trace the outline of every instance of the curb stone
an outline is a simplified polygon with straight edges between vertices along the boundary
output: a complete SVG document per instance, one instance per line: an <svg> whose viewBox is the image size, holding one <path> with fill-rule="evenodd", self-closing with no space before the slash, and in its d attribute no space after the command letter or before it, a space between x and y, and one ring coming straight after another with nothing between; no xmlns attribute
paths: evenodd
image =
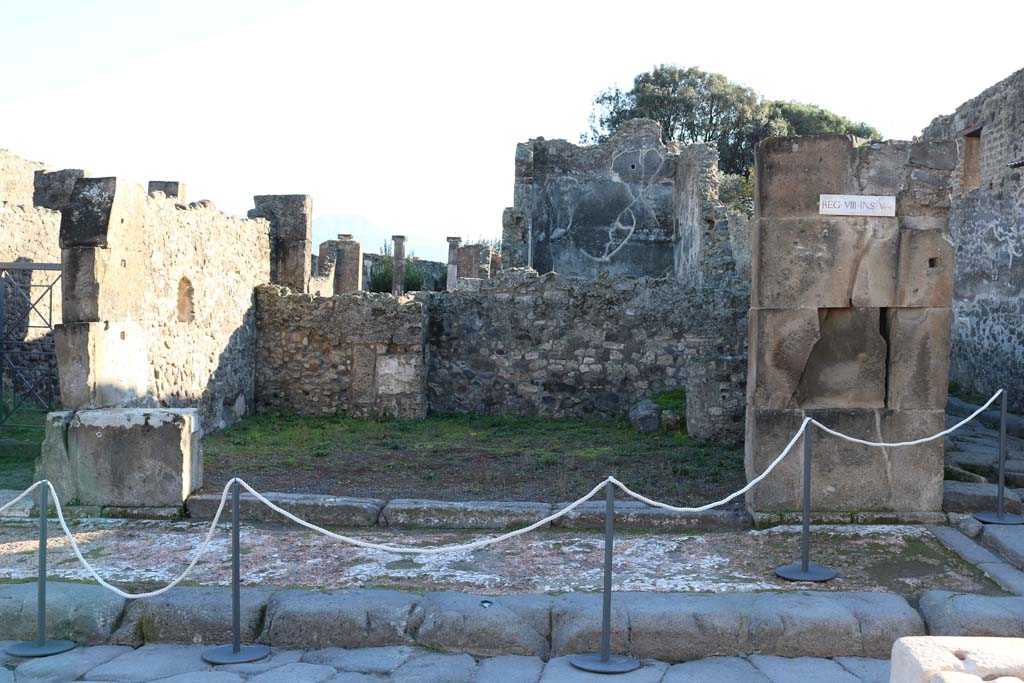
<svg viewBox="0 0 1024 683"><path fill-rule="evenodd" d="M377 525L382 510L385 504L385 500L320 495L316 494L281 493L271 492L263 495L273 503L295 515L317 525L361 527ZM243 493L240 497L240 511L243 518L248 521L277 522L286 523L287 519L255 499L251 494ZM220 494L199 494L190 496L186 503L187 510L192 519L212 520L221 499Z"/></svg>

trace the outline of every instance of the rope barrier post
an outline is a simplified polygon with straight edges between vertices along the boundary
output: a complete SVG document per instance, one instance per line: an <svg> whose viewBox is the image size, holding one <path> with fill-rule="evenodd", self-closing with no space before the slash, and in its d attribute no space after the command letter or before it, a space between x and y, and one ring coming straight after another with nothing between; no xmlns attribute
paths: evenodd
<svg viewBox="0 0 1024 683"><path fill-rule="evenodd" d="M232 483L232 643L207 650L202 653L202 658L210 664L231 664L251 662L266 658L269 654L269 647L259 644L241 645L240 606L240 486L236 477Z"/></svg>
<svg viewBox="0 0 1024 683"><path fill-rule="evenodd" d="M75 644L69 640L47 640L46 634L47 543L48 521L48 482L44 481L40 487L39 512L39 529L37 595L37 640L17 643L7 648L6 652L11 655L21 657L45 657L65 652L74 648Z"/></svg>
<svg viewBox="0 0 1024 683"><path fill-rule="evenodd" d="M994 514L990 511L978 513L974 515L976 519L984 523L1011 525L1017 525L1024 524L1024 515L1009 513L1005 513L1004 493L1005 485L1005 463L1007 450L1006 435L1007 411L1007 395L1004 389L1001 396L1000 419L998 481L997 496L997 508Z"/></svg>
<svg viewBox="0 0 1024 683"><path fill-rule="evenodd" d="M803 496L801 551L801 562L780 567L775 572L778 577L791 581L822 582L829 581L837 576L837 572L829 568L810 562L809 558L810 534L811 469L812 451L811 423L808 423L803 434L804 455L803 470Z"/></svg>
<svg viewBox="0 0 1024 683"><path fill-rule="evenodd" d="M602 608L602 626L600 650L599 654L590 654L574 655L570 657L570 662L573 667L585 671L604 674L628 673L639 668L642 663L638 660L627 656L610 654L611 622L612 567L614 536L614 486L609 480L606 485L604 577Z"/></svg>

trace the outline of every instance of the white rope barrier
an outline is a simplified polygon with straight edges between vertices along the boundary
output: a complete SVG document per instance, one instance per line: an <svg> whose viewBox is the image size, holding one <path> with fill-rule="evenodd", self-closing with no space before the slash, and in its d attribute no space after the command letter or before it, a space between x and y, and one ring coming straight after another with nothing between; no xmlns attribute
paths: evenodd
<svg viewBox="0 0 1024 683"><path fill-rule="evenodd" d="M983 405L967 417L957 424L931 436L911 441L889 443L868 441L849 436L828 427L815 420L810 420L813 424L827 433L853 443L877 448L910 446L917 445L941 438L955 431L974 419L983 412L1004 392L1000 389Z"/></svg>
<svg viewBox="0 0 1024 683"><path fill-rule="evenodd" d="M357 547L397 554L416 555L432 555L470 551L498 543L533 531L565 516L593 497L607 485L614 485L626 495L650 506L676 512L696 513L722 506L753 488L774 470L791 451L810 423L832 435L851 442L871 447L897 447L918 445L943 437L967 424L983 412L1004 392L1000 389L982 406L959 423L932 436L912 441L888 443L868 441L849 436L828 427L809 417L805 417L800 427L782 451L763 472L740 489L718 501L697 507L678 507L648 498L632 490L614 477L609 477L599 483L585 495L556 512L525 527L496 536L479 539L466 543L432 547L422 547L374 543L336 533L302 519L273 503L242 479L233 478L225 484L217 510L204 539L183 572L162 588L144 593L128 593L105 581L83 555L65 519L59 499L52 483L47 480L37 481L15 498L0 507L0 516L43 484L49 488L61 527L77 559L99 585L126 599L154 597L169 591L188 576L208 549L224 509L232 485L236 482L262 504L298 525L338 541Z"/></svg>

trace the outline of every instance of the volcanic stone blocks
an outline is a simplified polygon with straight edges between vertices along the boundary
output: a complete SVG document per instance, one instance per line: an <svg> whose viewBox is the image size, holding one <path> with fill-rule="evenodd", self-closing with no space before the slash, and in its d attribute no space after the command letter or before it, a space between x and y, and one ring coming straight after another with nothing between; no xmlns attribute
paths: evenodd
<svg viewBox="0 0 1024 683"><path fill-rule="evenodd" d="M65 409L82 410L126 404L146 395L149 371L147 361L145 333L139 324L131 322L74 322L56 326L54 333L56 354L58 359L62 402Z"/></svg>
<svg viewBox="0 0 1024 683"><path fill-rule="evenodd" d="M221 587L202 587L180 586L164 595L129 602L121 623L111 640L115 643L136 646L146 642L152 642L219 645L224 641L231 628L231 593ZM263 589L242 589L240 605L242 642L251 642L258 636L263 616L271 591Z"/></svg>
<svg viewBox="0 0 1024 683"><path fill-rule="evenodd" d="M948 228L948 150L903 142L865 143L846 135L766 139L757 147L757 210L753 234L747 406L746 475L756 477L782 451L807 415L838 431L872 441L910 441L942 430L947 384L954 254ZM925 512L942 509L942 441L908 447L876 448L857 445L818 432L813 435L812 504L816 510ZM748 493L747 503L754 511L791 511L801 507L801 442L772 475ZM820 194L872 194L896 196L896 217L818 215Z"/></svg>
<svg viewBox="0 0 1024 683"><path fill-rule="evenodd" d="M97 585L56 582L49 582L47 592L46 614L48 638L70 639L80 643L104 643L120 618L126 601ZM34 640L37 635L36 613L37 597L37 586L34 582L0 586L0 639L21 640Z"/></svg>
<svg viewBox="0 0 1024 683"><path fill-rule="evenodd" d="M412 611L420 599L414 595L393 591L371 590L349 590L325 592L290 590L276 593L271 599L267 609L266 620L261 640L272 646L309 649L329 646L349 648L412 644L409 625Z"/></svg>
<svg viewBox="0 0 1024 683"><path fill-rule="evenodd" d="M198 420L195 409L121 409L81 410L69 418L48 420L46 437L49 447L43 449L37 471L52 479L62 501L76 499L83 505L142 507L153 506L180 507L191 492L202 485L202 461ZM53 447L62 441L67 448ZM50 434L61 429L60 434Z"/></svg>

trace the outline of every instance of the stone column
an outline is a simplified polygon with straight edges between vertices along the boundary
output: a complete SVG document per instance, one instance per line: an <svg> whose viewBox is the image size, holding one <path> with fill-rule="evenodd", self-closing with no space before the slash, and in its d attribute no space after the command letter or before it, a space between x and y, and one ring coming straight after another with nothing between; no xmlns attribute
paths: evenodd
<svg viewBox="0 0 1024 683"><path fill-rule="evenodd" d="M345 234L340 236L336 246L336 255L334 275L334 294L347 292L362 290L363 251L360 243L354 241L352 235Z"/></svg>
<svg viewBox="0 0 1024 683"><path fill-rule="evenodd" d="M406 237L401 235L394 235L392 238L394 242L393 259L392 293L397 296L402 296L405 292L405 243Z"/></svg>
<svg viewBox="0 0 1024 683"><path fill-rule="evenodd" d="M448 236L447 241L449 246L448 251L448 262L446 290L451 291L456 290L458 277L458 255L461 242L461 238L454 236Z"/></svg>

